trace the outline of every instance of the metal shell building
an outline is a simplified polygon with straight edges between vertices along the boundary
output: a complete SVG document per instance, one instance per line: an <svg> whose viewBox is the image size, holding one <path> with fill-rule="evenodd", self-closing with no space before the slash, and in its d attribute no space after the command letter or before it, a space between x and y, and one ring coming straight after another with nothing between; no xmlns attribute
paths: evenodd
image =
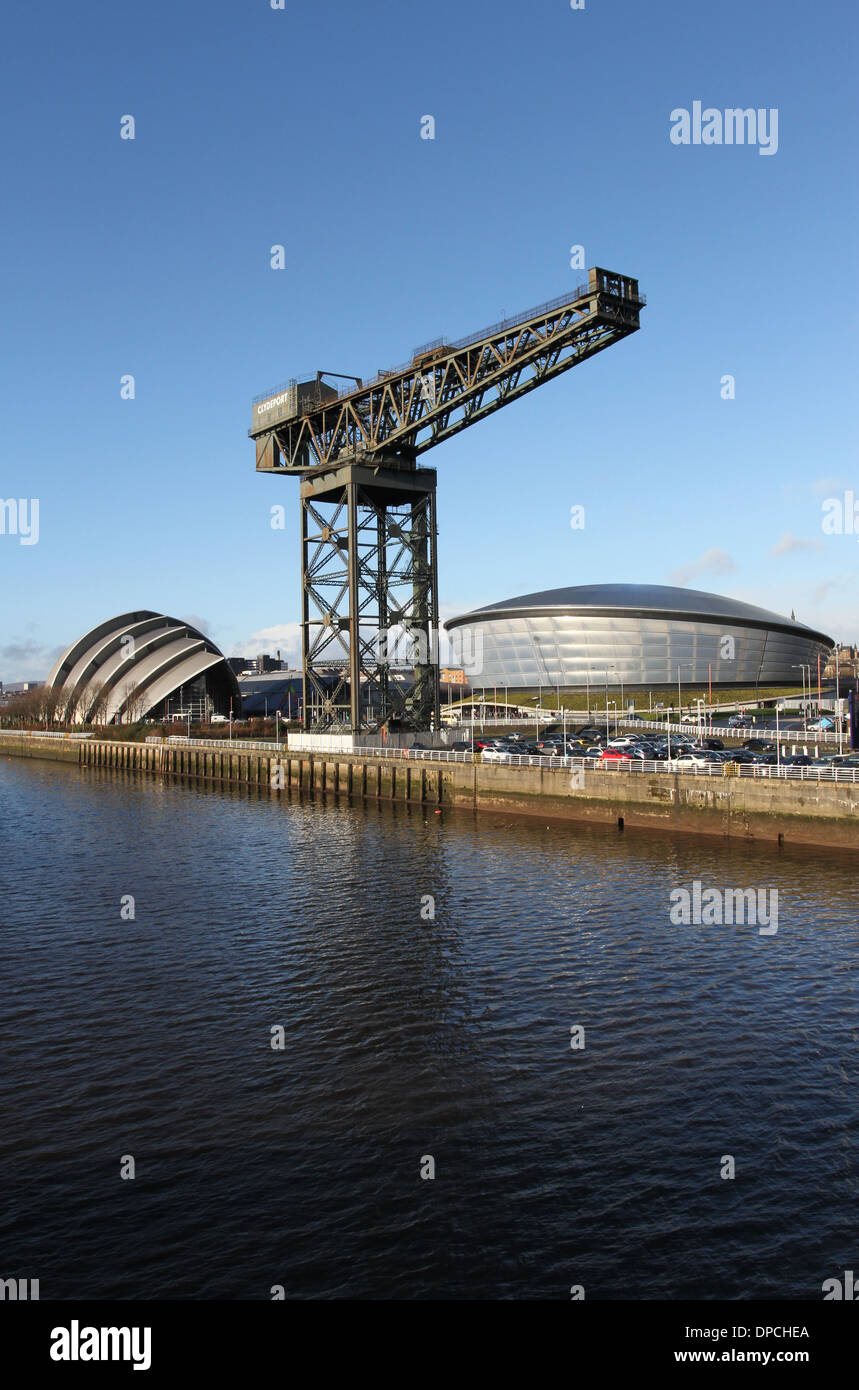
<svg viewBox="0 0 859 1390"><path fill-rule="evenodd" d="M823 667L834 644L832 639L800 623L742 602L695 590L658 585L608 584L557 589L502 601L448 621L444 626L474 685L535 688L543 684L585 688L602 682L634 689L671 685L681 677L683 684L735 686L800 684L800 664L810 665L816 681L818 655Z"/></svg>
<svg viewBox="0 0 859 1390"><path fill-rule="evenodd" d="M233 711L237 714L242 703L235 675L217 646L193 625L147 610L138 610L107 620L74 642L57 661L45 685L58 692L68 722L126 723L149 715L205 717L210 713L227 714L233 701Z"/></svg>

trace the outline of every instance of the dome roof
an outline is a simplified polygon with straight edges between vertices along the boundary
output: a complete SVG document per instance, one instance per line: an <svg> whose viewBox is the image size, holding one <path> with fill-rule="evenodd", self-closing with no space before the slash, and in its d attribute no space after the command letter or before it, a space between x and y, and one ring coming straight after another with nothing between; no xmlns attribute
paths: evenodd
<svg viewBox="0 0 859 1390"><path fill-rule="evenodd" d="M794 620L744 602L702 591L665 585L620 583L576 586L543 591L498 602L453 619L444 625L448 629L477 620L551 613L556 610L568 613L585 613L591 611L638 617L656 616L709 621L723 621L804 634L832 646L832 639Z"/></svg>

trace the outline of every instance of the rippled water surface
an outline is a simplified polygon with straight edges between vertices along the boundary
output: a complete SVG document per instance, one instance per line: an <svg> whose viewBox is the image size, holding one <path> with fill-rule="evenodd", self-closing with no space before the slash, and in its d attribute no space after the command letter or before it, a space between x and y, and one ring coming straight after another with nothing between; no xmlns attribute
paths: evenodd
<svg viewBox="0 0 859 1390"><path fill-rule="evenodd" d="M267 1298L276 1283L291 1297L565 1298L580 1283L589 1298L819 1298L822 1280L857 1266L859 1103L857 1096L857 892L851 856L468 816L414 808L266 798L143 777L3 759L0 771L0 1277L40 1278L42 1298ZM751 926L681 927L669 922L669 891L699 878L706 886L778 888L779 932L764 938ZM120 1180L122 1155L135 1157L136 1180ZM585 1050L570 1049L570 1028L585 1026ZM121 897L134 896L135 920L120 919ZM424 1155L435 1158L435 1180L420 1180ZM735 1180L719 1177L725 1154L736 1160ZM424 895L435 898L435 920L421 918ZM277 1025L285 1030L283 1051L270 1046Z"/></svg>

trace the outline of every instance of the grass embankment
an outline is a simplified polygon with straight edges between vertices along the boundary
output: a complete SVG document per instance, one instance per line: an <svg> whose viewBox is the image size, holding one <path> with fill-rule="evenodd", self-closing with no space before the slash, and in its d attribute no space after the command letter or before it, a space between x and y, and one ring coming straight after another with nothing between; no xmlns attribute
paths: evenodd
<svg viewBox="0 0 859 1390"><path fill-rule="evenodd" d="M714 690L711 703L707 687L685 685L680 687L684 709L701 697L708 705L731 707L757 701L802 700L802 690L782 687L772 688L768 687ZM542 710L556 709L586 712L588 708L588 692L560 692L560 698L554 688L546 686L538 693L537 689L508 690L509 705L536 705L539 696ZM645 692L624 693L624 704L629 700L634 701L636 713L645 716L650 712L656 714L656 705L661 703L664 707L659 713L664 717L667 710L677 706L677 684L672 687L658 688ZM593 684L590 691L590 711L596 713L605 710L605 687ZM486 702L501 707L504 703L504 690L491 688L485 690ZM609 685L609 708L613 715L612 700L620 707L620 690L618 685ZM479 685L475 691L475 698L485 694ZM448 709L448 704L443 704L442 709Z"/></svg>

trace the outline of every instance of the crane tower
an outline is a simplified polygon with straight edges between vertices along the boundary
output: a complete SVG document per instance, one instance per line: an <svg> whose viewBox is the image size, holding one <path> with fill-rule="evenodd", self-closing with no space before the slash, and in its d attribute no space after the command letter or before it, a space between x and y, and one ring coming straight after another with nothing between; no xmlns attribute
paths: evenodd
<svg viewBox="0 0 859 1390"><path fill-rule="evenodd" d="M439 727L436 470L418 465L421 454L637 330L644 301L637 280L596 267L588 270L588 282L572 292L453 343L441 338L418 347L409 363L338 390L323 378L339 375L321 370L312 381L293 380L254 400L250 437L256 441L256 471L300 478L303 702L305 729L363 731L372 720L411 729ZM392 664L394 633L407 634L415 684L401 690Z"/></svg>

